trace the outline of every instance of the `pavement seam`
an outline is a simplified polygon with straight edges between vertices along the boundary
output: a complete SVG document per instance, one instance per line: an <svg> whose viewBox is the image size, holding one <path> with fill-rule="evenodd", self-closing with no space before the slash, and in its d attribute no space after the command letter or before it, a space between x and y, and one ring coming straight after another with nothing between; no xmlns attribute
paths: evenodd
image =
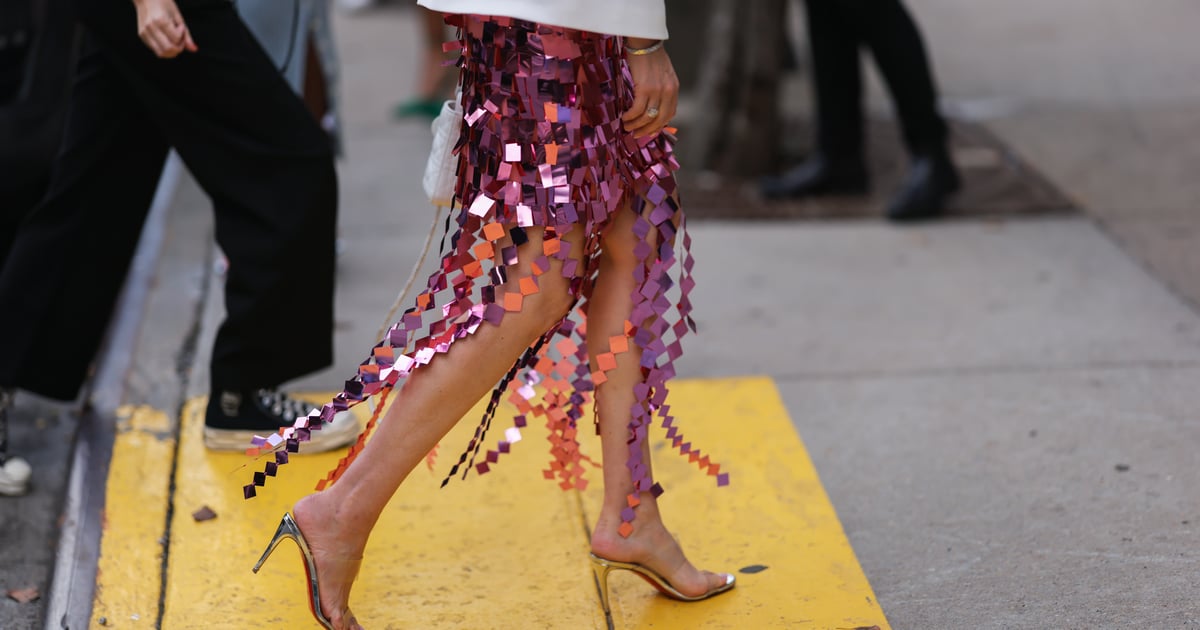
<svg viewBox="0 0 1200 630"><path fill-rule="evenodd" d="M590 522L584 500L583 494L580 490L576 489L572 491L585 539L585 544L590 547L590 542L592 535L592 530L589 524ZM601 586L598 579L593 571L593 583L596 590L596 603L598 606L601 602ZM612 614L606 614L605 619L607 630L615 630L614 620Z"/></svg>
<svg viewBox="0 0 1200 630"><path fill-rule="evenodd" d="M159 590L154 627L161 629L165 612L168 581L168 568L170 559L172 526L175 510L175 496L177 488L177 482L176 478L180 449L180 445L182 441L179 428L181 424L179 419L187 402L181 402L176 413L176 423L173 431L175 438L171 455L164 524L163 523L162 550L159 571Z"/></svg>
<svg viewBox="0 0 1200 630"><path fill-rule="evenodd" d="M1132 246L1121 237L1114 224L1122 221L1122 219L1110 219L1094 216L1094 221L1100 231L1145 274L1174 297L1195 314L1200 315L1200 303L1162 276L1147 259L1137 254ZM1150 222L1152 219L1142 219L1143 222ZM1153 220L1162 220L1157 218Z"/></svg>
<svg viewBox="0 0 1200 630"><path fill-rule="evenodd" d="M161 628L165 617L169 566L177 484L177 475L182 438L183 414L188 405L187 395L191 372L201 336L206 305L213 278L213 265L215 261L215 248L205 248L206 255L203 264L202 282L199 293L200 297L193 312L192 323L183 339L177 354L176 373L179 380L179 398L174 417L175 421L172 431L175 441L171 456L163 533L163 541L160 568L160 584L155 627Z"/></svg>

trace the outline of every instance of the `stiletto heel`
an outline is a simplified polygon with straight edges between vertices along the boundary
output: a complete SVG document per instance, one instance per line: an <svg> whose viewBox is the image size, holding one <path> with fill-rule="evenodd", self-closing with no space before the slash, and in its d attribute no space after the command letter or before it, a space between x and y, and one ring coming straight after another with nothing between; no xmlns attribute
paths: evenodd
<svg viewBox="0 0 1200 630"><path fill-rule="evenodd" d="M319 587L315 562L309 547L297 524L289 513L285 513L274 535L258 561L253 568L252 572L257 573L263 564L270 556L278 545L285 539L290 539L294 541L299 549L305 562L310 609L315 619L325 628L329 630L335 630L331 621L325 617L321 609Z"/></svg>
<svg viewBox="0 0 1200 630"><path fill-rule="evenodd" d="M662 576L656 572L640 564L615 561L601 557L591 552L589 556L600 594L602 606L606 615L611 615L607 579L610 572L614 570L627 570L634 573L646 581L664 595L676 600L688 602L700 601L730 590L735 586L735 577L731 574L726 574L726 580L724 584L698 596L688 596L681 593Z"/></svg>
<svg viewBox="0 0 1200 630"><path fill-rule="evenodd" d="M591 553L592 566L594 577L596 581L600 596L602 607L606 615L611 615L607 580L611 567L603 560Z"/></svg>

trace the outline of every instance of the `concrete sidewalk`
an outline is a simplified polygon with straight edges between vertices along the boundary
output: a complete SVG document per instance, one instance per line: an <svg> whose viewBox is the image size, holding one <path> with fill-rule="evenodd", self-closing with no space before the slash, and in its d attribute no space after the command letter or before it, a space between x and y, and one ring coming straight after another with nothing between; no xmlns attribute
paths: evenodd
<svg viewBox="0 0 1200 630"><path fill-rule="evenodd" d="M1190 51L1152 44L1153 32L1117 29L1130 18L1115 2L1008 3L967 8L949 0L913 0L912 5L927 28L945 92L960 111L978 117L1098 217L947 223L900 229L874 222L794 223L694 223L699 335L689 339L678 366L682 378L768 377L776 386L888 621L896 628L1115 628L1200 626L1200 608L1192 603L1200 560L1200 484L1196 484L1200 363L1200 316L1182 297L1197 274L1167 275L1170 287L1150 273L1162 258L1195 261L1191 239L1171 236L1171 220L1194 226L1187 170L1153 170L1158 186L1129 175L1148 152L1161 164L1188 164L1187 108L1200 100L1164 66L1157 66L1163 92L1174 89L1170 103L1144 101L1145 91L1105 105L1113 77L1144 77L1117 71L1126 58L1107 56L1113 75L1087 64L1110 43L1086 28L1088 20L1114 20L1105 32L1132 48L1177 58ZM386 113L408 90L417 31L411 12L389 8L336 20L343 59L347 156L342 165L342 233L350 248L340 263L336 367L292 384L292 388L324 392L354 371L412 263L433 215L418 186L429 134L422 123L391 124ZM126 402L166 411L167 432L154 423L122 425L150 436L146 448L175 453L176 423L190 394L206 392L203 353L220 309L211 264L209 210L193 184L184 182L174 203L159 273L147 310ZM1110 125L1123 114L1172 141L1149 147L1114 135ZM1149 2L1145 19L1167 30L1194 15L1189 3ZM1131 258L1108 234L1119 223L1142 228L1148 245ZM1069 76L1077 98L1042 100ZM798 547L812 541L812 531L797 527L786 533ZM1036 64L1051 53L1071 53L1057 67ZM749 546L776 532L737 533ZM298 582L289 601L269 605L302 608ZM719 492L704 488L705 498L721 509ZM15 602L3 601L0 615L18 614ZM270 617L250 622L271 627Z"/></svg>
<svg viewBox="0 0 1200 630"><path fill-rule="evenodd" d="M1149 0L1133 3L1116 0L1013 0L997 3L965 3L954 0L909 0L926 31L949 109L959 115L980 121L1032 163L1091 214L1135 258L1196 307L1200 301L1200 201L1200 146L1195 131L1200 124L1200 42L1191 33L1200 16L1200 5L1182 0Z"/></svg>

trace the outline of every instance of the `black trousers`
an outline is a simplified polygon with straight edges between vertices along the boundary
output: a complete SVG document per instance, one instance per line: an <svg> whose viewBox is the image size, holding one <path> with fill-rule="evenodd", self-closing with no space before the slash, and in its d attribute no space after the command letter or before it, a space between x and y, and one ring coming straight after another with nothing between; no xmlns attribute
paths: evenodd
<svg viewBox="0 0 1200 630"><path fill-rule="evenodd" d="M4 258L11 249L17 229L24 218L37 204L46 191L55 155L60 144L71 78L74 70L76 24L71 14L69 0L5 0L0 3L0 37L7 37L10 43L19 36L29 43L24 47L0 47L0 107L0 269L4 264Z"/></svg>
<svg viewBox="0 0 1200 630"><path fill-rule="evenodd" d="M217 241L231 262L226 281L226 315L213 347L211 371L213 390L269 387L332 363L333 288L337 185L329 140L227 2L181 4L186 23L200 51L169 60L157 59L137 37L135 12L129 0L79 0L80 13L89 41L78 67L64 138L46 196L20 227L0 275L0 387L18 387L64 401L76 397L100 343L132 257L169 148L173 147L213 201Z"/></svg>
<svg viewBox="0 0 1200 630"><path fill-rule="evenodd" d="M890 91L909 152L918 155L944 149L947 137L946 125L937 108L935 85L923 42L916 25L900 0L806 0L813 65L813 76L817 115L817 146L830 160L861 160L863 150L862 73L859 56L860 46L869 49Z"/></svg>

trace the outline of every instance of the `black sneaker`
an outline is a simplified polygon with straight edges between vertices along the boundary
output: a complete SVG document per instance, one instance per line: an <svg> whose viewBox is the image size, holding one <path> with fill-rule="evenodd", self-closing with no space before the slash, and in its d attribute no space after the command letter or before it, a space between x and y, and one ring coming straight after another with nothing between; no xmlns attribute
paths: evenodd
<svg viewBox="0 0 1200 630"><path fill-rule="evenodd" d="M307 416L316 406L311 403L295 399L282 392L272 389L261 389L247 392L223 391L210 395L205 417L204 442L207 449L219 451L244 451L252 446L252 440L256 435L265 437L278 432L280 428L293 426L298 417ZM349 411L337 413L332 420L311 433L310 440L303 444L301 452L314 453L336 449L355 441L360 431L359 423Z"/></svg>
<svg viewBox="0 0 1200 630"><path fill-rule="evenodd" d="M31 467L26 461L18 457L7 457L7 434L8 412L13 400L13 390L0 388L0 496L19 496L24 494L28 491L31 474Z"/></svg>

